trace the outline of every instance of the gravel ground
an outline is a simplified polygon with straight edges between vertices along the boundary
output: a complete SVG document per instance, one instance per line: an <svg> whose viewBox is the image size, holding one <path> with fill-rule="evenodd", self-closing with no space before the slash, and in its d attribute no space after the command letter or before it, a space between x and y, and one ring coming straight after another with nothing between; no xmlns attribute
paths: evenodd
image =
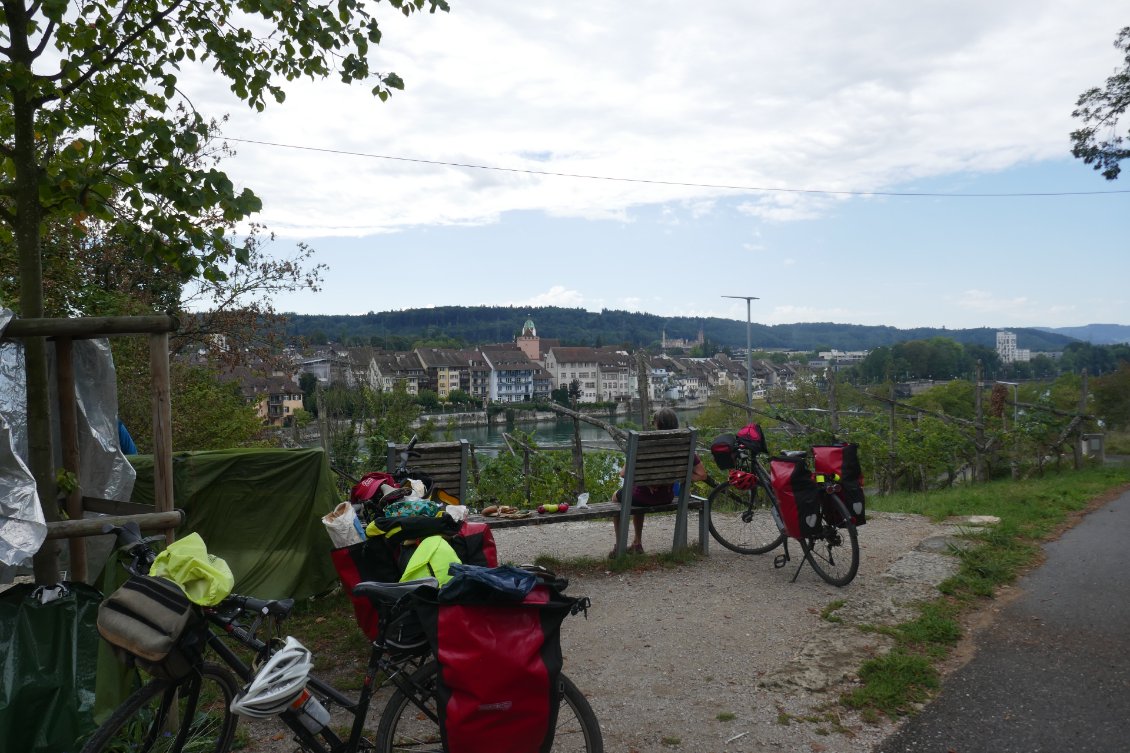
<svg viewBox="0 0 1130 753"><path fill-rule="evenodd" d="M791 582L800 547L792 543L793 564L778 570L773 567L772 554L743 557L712 542L710 557L688 565L615 574L608 572L572 576L568 593L589 596L593 604L586 619L579 615L565 621L562 637L565 671L589 699L601 723L607 752L656 751L866 751L893 730L893 724L867 725L851 715L826 709L853 681L860 662L887 649L885 638L854 629L860 623L894 624L912 616L911 603L936 593L935 585L954 571L955 559L942 553L956 527L934 524L919 515L874 514L860 531L861 565L856 579L845 589L828 586L806 565L795 583ZM544 553L562 559L603 556L612 545L612 524L598 520L501 530L495 533L500 561L527 562ZM648 516L644 534L644 547L653 552L669 546L673 516ZM844 621L835 624L821 618L821 611L838 599L845 603L836 612ZM698 525L692 515L692 536Z"/></svg>
<svg viewBox="0 0 1130 753"><path fill-rule="evenodd" d="M789 545L795 560L784 569L773 569L773 554L740 556L711 541L710 556L692 563L669 568L656 567L615 574L605 571L571 574L568 594L592 599L588 616L567 617L561 633L565 672L588 698L600 722L608 753L727 753L777 751L824 753L862 753L894 731L894 724L869 725L833 705L840 692L851 687L861 662L888 649L887 638L855 629L859 624L896 624L914 616L913 602L936 595L936 585L955 570L957 561L946 553L958 526L937 524L917 515L876 513L860 531L861 565L855 580L843 589L827 585L806 565L795 582L791 582L800 553L795 541ZM499 562L526 563L544 554L566 561L582 557L604 557L613 545L612 522L600 519L496 530ZM243 721L251 753L278 753L295 749L275 723ZM670 547L674 516L650 515L645 522L644 545L650 553ZM326 675L331 682L355 680L362 669L363 656ZM388 692L383 690L375 697L368 721L372 735ZM820 615L834 601L844 602L835 612L842 622L829 622ZM691 537L697 535L697 518L691 514ZM350 721L340 711L336 725Z"/></svg>

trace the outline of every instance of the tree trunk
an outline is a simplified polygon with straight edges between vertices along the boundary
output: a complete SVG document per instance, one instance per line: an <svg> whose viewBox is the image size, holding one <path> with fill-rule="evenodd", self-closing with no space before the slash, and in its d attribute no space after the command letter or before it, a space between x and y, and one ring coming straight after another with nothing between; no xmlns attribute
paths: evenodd
<svg viewBox="0 0 1130 753"><path fill-rule="evenodd" d="M20 268L20 315L27 320L44 317L40 234L42 215L39 193L40 168L36 157L35 134L35 106L28 99L26 91L13 87L11 91L15 179L15 232ZM26 374L28 463L36 482L37 493L46 521L53 522L60 519L52 458L47 346L45 337L32 337L24 341ZM28 46L27 30L30 24L24 3L4 3L10 33L9 54L15 74L30 72L33 56ZM35 581L42 585L54 585L58 580L58 544L50 541L44 544L34 558Z"/></svg>

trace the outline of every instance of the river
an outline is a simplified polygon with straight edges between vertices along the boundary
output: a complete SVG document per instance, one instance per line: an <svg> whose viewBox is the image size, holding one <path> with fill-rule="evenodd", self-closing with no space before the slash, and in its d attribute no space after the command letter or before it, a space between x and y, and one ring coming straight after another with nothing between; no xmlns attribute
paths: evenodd
<svg viewBox="0 0 1130 753"><path fill-rule="evenodd" d="M532 434L537 446L548 448L570 446L573 440L573 422L568 419L549 422L527 423L516 422L510 428L502 421L489 426L467 426L454 429L454 438L468 440L476 449L492 455L506 446L502 434L519 431ZM617 445L603 428L581 421L580 430L582 445L587 449L618 449ZM678 411L681 426L685 426L700 413L700 409ZM602 415L601 420L620 426L629 420L626 416L610 421ZM442 435L442 421L437 421Z"/></svg>

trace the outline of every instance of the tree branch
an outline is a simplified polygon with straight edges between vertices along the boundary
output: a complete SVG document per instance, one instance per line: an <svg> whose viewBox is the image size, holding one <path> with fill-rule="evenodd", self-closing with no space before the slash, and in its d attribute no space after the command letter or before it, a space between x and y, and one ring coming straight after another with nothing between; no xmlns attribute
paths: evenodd
<svg viewBox="0 0 1130 753"><path fill-rule="evenodd" d="M42 38L37 46L32 51L32 55L33 59L37 58L41 55L52 37L57 23L53 20L51 20L44 32Z"/></svg>
<svg viewBox="0 0 1130 753"><path fill-rule="evenodd" d="M42 97L35 101L36 106L64 97L89 81L96 72L106 69L116 62L120 55L139 38L165 20L186 1L184 0L175 0L165 10L158 13L132 33L123 38L112 50L104 56L102 65L97 68L89 64L85 72L68 85L58 90L55 94ZM90 62L93 53L108 49L105 45L98 45L76 62L77 67ZM131 4L126 2L110 26L114 27L120 24ZM45 79L55 81L60 79L62 75L61 70L57 73Z"/></svg>

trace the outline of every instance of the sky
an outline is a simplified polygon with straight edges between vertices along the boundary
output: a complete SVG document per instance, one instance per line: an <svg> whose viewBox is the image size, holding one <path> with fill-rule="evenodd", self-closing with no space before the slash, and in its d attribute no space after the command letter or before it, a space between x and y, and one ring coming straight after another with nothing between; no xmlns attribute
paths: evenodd
<svg viewBox="0 0 1130 753"><path fill-rule="evenodd" d="M229 116L221 131L237 153L222 168L264 200L259 220L277 237L267 251L284 259L305 242L326 266L321 291L278 295L276 309L309 314L352 314L443 305L559 306L746 320L747 303L722 296L756 296L747 313L757 323L833 322L901 327L1016 327L1130 323L1129 175L1112 183L1069 154L1075 100L1124 65L1112 41L1130 17L1122 3L1066 0L861 0L851 3L717 0L561 3L451 0L452 12L403 17L377 5L384 37L373 56L375 69L399 73L407 85L382 104L362 85L347 86L334 79L290 83L286 102L257 114L236 100L216 77L199 75L184 83L195 106L212 117Z"/></svg>

